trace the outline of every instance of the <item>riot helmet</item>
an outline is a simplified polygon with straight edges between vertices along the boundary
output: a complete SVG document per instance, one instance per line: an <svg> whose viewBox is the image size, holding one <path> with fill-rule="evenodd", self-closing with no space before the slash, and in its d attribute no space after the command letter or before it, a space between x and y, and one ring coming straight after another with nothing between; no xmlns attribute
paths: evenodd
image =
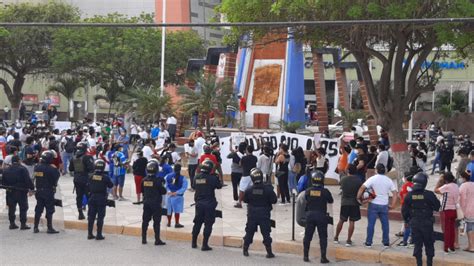
<svg viewBox="0 0 474 266"><path fill-rule="evenodd" d="M421 191L425 189L428 181L428 175L422 172L418 172L413 178L413 190L416 191Z"/></svg>
<svg viewBox="0 0 474 266"><path fill-rule="evenodd" d="M214 167L214 164L211 160L207 159L200 165L200 170L202 173L206 173L207 174L211 173Z"/></svg>
<svg viewBox="0 0 474 266"><path fill-rule="evenodd" d="M318 170L314 170L316 171L311 172L311 185L314 187L323 187L324 185L324 180L325 178L324 173Z"/></svg>
<svg viewBox="0 0 474 266"><path fill-rule="evenodd" d="M94 167L95 171L99 172L103 172L105 168L106 164L104 160L100 159L96 159L94 163Z"/></svg>
<svg viewBox="0 0 474 266"><path fill-rule="evenodd" d="M149 161L146 167L146 170L149 175L156 175L159 171L159 165L155 160L151 160L150 163Z"/></svg>
<svg viewBox="0 0 474 266"><path fill-rule="evenodd" d="M250 176L253 183L254 184L261 184L263 181L263 174L261 170L257 168L253 168L250 172Z"/></svg>
<svg viewBox="0 0 474 266"><path fill-rule="evenodd" d="M54 158L54 157L53 153L49 150L45 150L47 151L44 151L41 155L40 159L41 163L47 164L51 164Z"/></svg>

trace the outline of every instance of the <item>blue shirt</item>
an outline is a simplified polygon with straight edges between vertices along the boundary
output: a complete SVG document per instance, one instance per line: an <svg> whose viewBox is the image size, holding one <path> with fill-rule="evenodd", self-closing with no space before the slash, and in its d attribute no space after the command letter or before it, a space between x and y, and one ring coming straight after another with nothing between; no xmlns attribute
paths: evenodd
<svg viewBox="0 0 474 266"><path fill-rule="evenodd" d="M114 174L115 176L124 175L126 174L126 170L124 165L126 161L126 159L125 155L121 152L117 151L114 155L115 155L117 161L121 163L119 165L115 164L114 167Z"/></svg>
<svg viewBox="0 0 474 266"><path fill-rule="evenodd" d="M355 150L354 148L349 155L348 158L348 163L351 164L352 164L357 157L357 153L356 155Z"/></svg>
<svg viewBox="0 0 474 266"><path fill-rule="evenodd" d="M472 161L467 165L466 169L471 172L471 174L470 181L473 182L474 182L474 161Z"/></svg>
<svg viewBox="0 0 474 266"><path fill-rule="evenodd" d="M118 142L122 144L123 148L123 150L122 151L125 157L128 158L129 143L130 139L128 135L124 135L126 136L119 136L118 141Z"/></svg>
<svg viewBox="0 0 474 266"><path fill-rule="evenodd" d="M306 189L308 185L308 179L306 175L302 175L304 176L301 176L298 182L297 187L297 192L299 193L306 190Z"/></svg>
<svg viewBox="0 0 474 266"><path fill-rule="evenodd" d="M157 173L157 177L158 177L164 180L166 175L167 175L173 172L173 171L172 167L168 164L164 164L159 167L161 167L161 171Z"/></svg>
<svg viewBox="0 0 474 266"><path fill-rule="evenodd" d="M156 139L158 136L160 132L160 128L156 127L154 127L153 129L152 127L150 134L152 139Z"/></svg>

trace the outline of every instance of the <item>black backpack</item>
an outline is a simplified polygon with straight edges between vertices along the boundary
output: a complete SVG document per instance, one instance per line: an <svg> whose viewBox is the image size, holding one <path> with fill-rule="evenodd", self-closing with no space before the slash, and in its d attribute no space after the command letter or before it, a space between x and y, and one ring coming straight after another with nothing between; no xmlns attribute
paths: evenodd
<svg viewBox="0 0 474 266"><path fill-rule="evenodd" d="M394 162L393 157L389 155L387 163L387 172L390 172L392 170Z"/></svg>
<svg viewBox="0 0 474 266"><path fill-rule="evenodd" d="M75 144L74 140L70 137L66 137L66 143L64 147L66 153L74 153L76 144Z"/></svg>

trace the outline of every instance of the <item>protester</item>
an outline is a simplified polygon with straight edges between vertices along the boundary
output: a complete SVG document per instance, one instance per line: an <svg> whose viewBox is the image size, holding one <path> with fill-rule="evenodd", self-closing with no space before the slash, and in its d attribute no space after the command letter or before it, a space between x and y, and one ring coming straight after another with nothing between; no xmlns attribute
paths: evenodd
<svg viewBox="0 0 474 266"><path fill-rule="evenodd" d="M264 176L264 182L267 183L271 183L271 177L273 168L272 155L273 151L270 146L264 145L262 148L262 153L259 157L257 163L257 168L261 170Z"/></svg>
<svg viewBox="0 0 474 266"><path fill-rule="evenodd" d="M458 184L461 180L461 175L465 174L466 173L467 165L468 165L470 161L467 150L463 148L461 148L458 153L458 154L460 158L458 165L456 168L456 180L458 180Z"/></svg>
<svg viewBox="0 0 474 266"><path fill-rule="evenodd" d="M176 132L177 126L177 120L172 113L167 119L166 124L167 124L167 128L171 139L171 141L175 141Z"/></svg>
<svg viewBox="0 0 474 266"><path fill-rule="evenodd" d="M190 179L191 189L192 191L194 188L193 181L194 179L198 164L198 151L193 139L189 139L187 146L185 146L185 154L188 160L188 175Z"/></svg>
<svg viewBox="0 0 474 266"><path fill-rule="evenodd" d="M237 208L242 208L242 203L245 191L252 185L252 180L250 176L250 173L253 168L256 168L257 162L258 161L257 157L253 155L253 147L249 145L249 146L246 147L246 152L245 156L242 157L240 161L240 165L242 166L242 177L239 184L239 194L238 203L233 206Z"/></svg>
<svg viewBox="0 0 474 266"><path fill-rule="evenodd" d="M404 181L405 181L399 193L400 199L400 205L403 206L404 204L405 197L413 190L413 185L414 185L412 181L413 177L416 173L409 171L404 174ZM398 246L402 246L406 247L408 245L407 241L410 236L411 232L411 228L408 222L404 221L406 222L402 224L402 228L400 232L400 233L396 235L399 236L403 237L403 241L399 243Z"/></svg>
<svg viewBox="0 0 474 266"><path fill-rule="evenodd" d="M240 120L240 128L243 130L247 129L246 128L246 117L247 107L246 98L240 94L238 96L239 102Z"/></svg>
<svg viewBox="0 0 474 266"><path fill-rule="evenodd" d="M460 176L462 183L460 187L460 194L459 201L460 207L464 216L465 230L467 234L468 242L468 247L462 250L469 252L474 253L474 182L470 180L470 175L466 172Z"/></svg>
<svg viewBox="0 0 474 266"><path fill-rule="evenodd" d="M352 236L355 229L355 222L359 221L361 218L359 202L357 200L357 193L362 184L361 180L356 175L356 166L352 164L348 164L348 175L341 178L340 185L342 192L341 204L340 213L340 219L337 225L336 230L336 234L334 238L334 243L339 243L339 236L345 222L349 219L349 224L348 235L346 243L346 247L351 247L353 243L352 242Z"/></svg>
<svg viewBox="0 0 474 266"><path fill-rule="evenodd" d="M245 151L248 145L244 142L239 143L236 151L232 148L233 146L232 140L231 138L230 145L230 152L227 157L227 158L232 160L231 167L231 178L233 193L233 198L236 203L236 206L239 202L239 184L242 177L243 171L242 166L240 163L241 159L245 156Z"/></svg>
<svg viewBox="0 0 474 266"><path fill-rule="evenodd" d="M367 229L367 237L364 246L368 248L372 248L372 243L374 232L374 228L377 217L380 219L382 226L383 244L386 248L390 246L389 235L389 224L388 215L389 209L395 208L397 200L396 187L392 180L385 175L386 170L384 164L378 164L376 167L377 174L368 179L364 183L360 188L358 192L357 197L360 201L364 200L363 196L367 190L371 190L377 196L369 203L367 211L368 224ZM389 205L389 197L392 196L391 204Z"/></svg>
<svg viewBox="0 0 474 266"><path fill-rule="evenodd" d="M453 175L449 172L444 172L441 176L439 181L435 189L435 193L442 194L443 198L441 206L442 220L442 228L444 228L444 252L447 254L451 253L455 253L456 215L456 204L458 203L459 195L459 189L456 183Z"/></svg>
<svg viewBox="0 0 474 266"><path fill-rule="evenodd" d="M188 186L188 183L185 177L181 175L181 164L175 164L174 167L173 172L169 174L165 177L166 182L167 194L167 217L168 221L167 226L170 227L171 223L172 214L174 213L175 221L175 228L180 228L184 227L180 222L180 215L183 211L184 201L184 194Z"/></svg>
<svg viewBox="0 0 474 266"><path fill-rule="evenodd" d="M377 148L374 146L370 146L369 148L369 152L367 155L366 177L366 178L370 178L372 176L376 174L375 168L377 156Z"/></svg>
<svg viewBox="0 0 474 266"><path fill-rule="evenodd" d="M445 171L451 172L451 164L454 156L454 152L452 146L445 144L446 143L442 140L440 143L439 151L441 164L440 169L440 171Z"/></svg>
<svg viewBox="0 0 474 266"><path fill-rule="evenodd" d="M360 178L362 182L364 182L366 178L366 174L368 161L367 156L365 153L364 147L360 144L357 144L355 148L356 150L357 157L356 158L352 163L355 165L357 170L356 175Z"/></svg>
<svg viewBox="0 0 474 266"><path fill-rule="evenodd" d="M143 179L146 175L146 167L148 163L148 159L143 156L143 152L140 148L137 152L137 158L133 163L132 168L135 182L135 186L137 198L137 201L132 204L140 204L141 202L141 193L142 195L141 184Z"/></svg>
<svg viewBox="0 0 474 266"><path fill-rule="evenodd" d="M348 156L351 151L351 148L347 145L341 145L339 149L339 154L340 154L336 171L340 176L343 176L347 174L347 169L349 164L348 161Z"/></svg>
<svg viewBox="0 0 474 266"><path fill-rule="evenodd" d="M112 160L114 164L113 169L113 178L112 180L114 184L113 191L113 196L115 200L124 201L125 199L123 196L123 190L125 181L125 177L127 165L127 158L123 152L123 148L122 144L116 144L116 150L113 155Z"/></svg>
<svg viewBox="0 0 474 266"><path fill-rule="evenodd" d="M275 157L275 164L277 165L277 169L275 174L277 178L280 189L281 200L281 204L286 204L286 202L290 203L290 195L288 185L288 180L289 166L290 156L288 153L288 147L286 144L282 144L279 151Z"/></svg>

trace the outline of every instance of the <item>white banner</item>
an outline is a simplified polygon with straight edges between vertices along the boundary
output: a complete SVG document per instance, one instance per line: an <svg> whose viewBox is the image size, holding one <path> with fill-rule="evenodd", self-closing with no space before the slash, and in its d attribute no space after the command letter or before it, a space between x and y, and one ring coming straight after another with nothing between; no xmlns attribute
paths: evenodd
<svg viewBox="0 0 474 266"><path fill-rule="evenodd" d="M275 153L277 152L280 144L284 143L288 145L290 151L300 146L305 150L312 150L316 147L323 147L326 151L326 156L329 161L329 168L326 177L339 180L339 175L335 172L339 157L339 139L335 138L336 139L321 138L320 135L315 137L282 132L282 133L267 134L258 136L252 135L244 135L249 145L253 146L254 150L254 155L258 157L261 153L260 149L258 149L257 138L260 138L260 143L270 142ZM227 159L227 156L230 152L230 141L231 137L234 150L243 139L243 133L237 133L230 137L225 137L220 139L221 143L221 156L223 161L222 168L224 174L231 174L231 159ZM315 138L320 141L318 143L314 143Z"/></svg>

